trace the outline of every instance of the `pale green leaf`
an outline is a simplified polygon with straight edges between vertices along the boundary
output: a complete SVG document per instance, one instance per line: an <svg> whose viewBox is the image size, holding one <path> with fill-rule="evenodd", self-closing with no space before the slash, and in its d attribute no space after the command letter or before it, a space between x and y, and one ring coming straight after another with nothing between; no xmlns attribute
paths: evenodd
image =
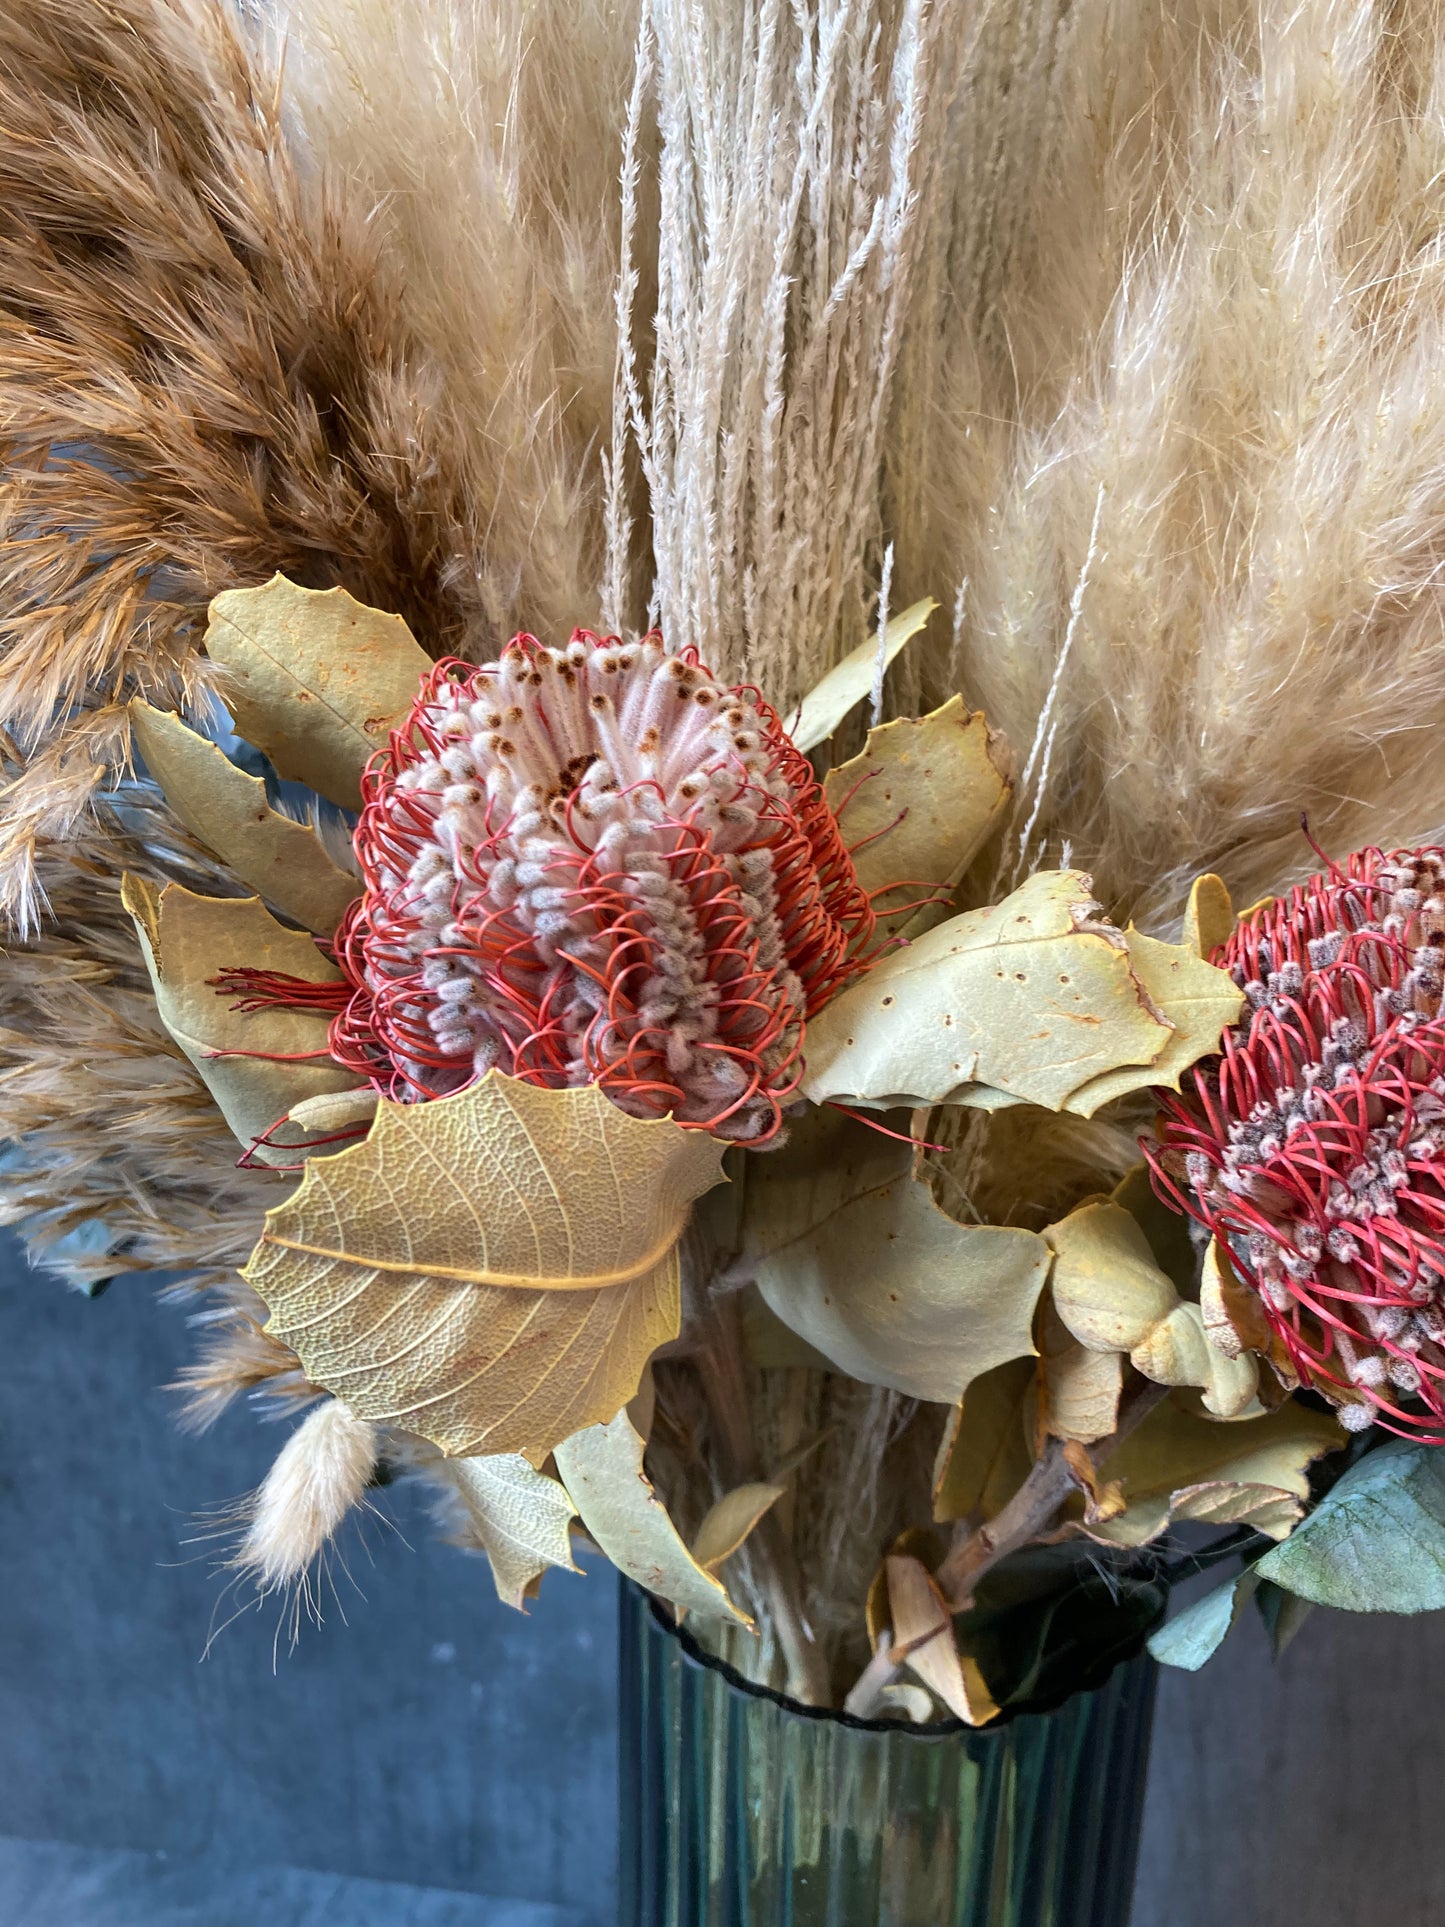
<svg viewBox="0 0 1445 1927"><path fill-rule="evenodd" d="M286 1126L291 1109L308 1098L356 1088L357 1078L326 1056L328 1021L323 1012L272 1008L246 1013L234 1010L236 995L219 995L212 981L224 969L245 966L292 975L313 983L338 982L340 974L311 939L278 923L255 898L217 899L199 896L174 883L162 889L129 875L123 883L123 902L135 921L163 1025L203 1078L238 1141L262 1164L291 1166L317 1141L317 1133ZM273 1142L262 1146L258 1140L270 1131Z"/></svg>
<svg viewBox="0 0 1445 1927"><path fill-rule="evenodd" d="M698 1563L681 1539L643 1468L644 1442L624 1410L608 1423L588 1427L560 1443L554 1451L558 1472L592 1539L619 1570L650 1592L684 1610L748 1625L747 1616L737 1608L720 1582Z"/></svg>
<svg viewBox="0 0 1445 1927"><path fill-rule="evenodd" d="M854 856L855 871L865 891L888 893L874 898L880 936L906 928L916 932L938 921L942 911L917 908L917 900L932 893L946 893L959 881L1006 808L1012 794L1011 759L1002 737L990 730L982 712L970 712L958 696L920 720L897 720L872 730L860 755L828 773L824 791Z"/></svg>
<svg viewBox="0 0 1445 1927"><path fill-rule="evenodd" d="M370 756L387 742L389 731L405 719L432 665L400 617L370 609L339 588L319 592L302 588L278 574L262 587L222 592L212 601L206 643L208 655L231 672L223 693L239 734L265 754L281 776L298 780L343 808L360 808L360 776Z"/></svg>
<svg viewBox="0 0 1445 1927"><path fill-rule="evenodd" d="M1394 1439L1366 1455L1335 1484L1289 1540L1267 1553L1257 1566L1261 1576L1310 1602L1350 1611L1410 1614L1445 1607L1445 1451L1433 1444Z"/></svg>
<svg viewBox="0 0 1445 1927"><path fill-rule="evenodd" d="M1234 1626L1260 1582L1253 1568L1247 1568L1234 1578L1211 1590L1150 1635L1145 1645L1158 1662L1191 1672L1199 1670L1218 1649Z"/></svg>
<svg viewBox="0 0 1445 1927"><path fill-rule="evenodd" d="M1171 945L1148 937L1131 927L1126 933L1129 961L1151 1004L1175 1027L1159 1056L1146 1067L1122 1067L1092 1079L1070 1095L1062 1108L1089 1118L1105 1104L1145 1087L1179 1088L1182 1076L1195 1062L1219 1049L1223 1029L1237 1021L1245 999L1228 974L1200 958L1186 945Z"/></svg>
<svg viewBox="0 0 1445 1927"><path fill-rule="evenodd" d="M877 637L871 637L833 667L803 699L789 732L798 749L808 752L831 736L848 712L871 692L875 684L880 651ZM889 621L885 626L882 655L889 665L912 637L921 631L938 604L925 597Z"/></svg>
<svg viewBox="0 0 1445 1927"><path fill-rule="evenodd" d="M1133 972L1122 934L1097 922L1088 879L1077 872L1040 872L999 905L955 917L880 962L808 1024L803 1094L818 1103L832 1098L880 1109L954 1101L968 1085L981 1084L1057 1111L1088 1080L1127 1065L1153 1065L1173 1033L1152 1011Z"/></svg>
<svg viewBox="0 0 1445 1927"><path fill-rule="evenodd" d="M452 1487L465 1513L465 1544L477 1543L488 1555L499 1599L519 1610L539 1576L550 1567L578 1571L571 1554L569 1523L577 1511L562 1483L537 1470L520 1454L494 1454L444 1460L429 1469Z"/></svg>
<svg viewBox="0 0 1445 1927"><path fill-rule="evenodd" d="M177 716L153 709L137 699L130 706L133 735L144 761L179 820L224 862L237 879L255 891L283 915L319 935L330 936L362 887L357 878L333 863L315 830L269 808L264 783L234 766L217 746L186 727Z"/></svg>
<svg viewBox="0 0 1445 1927"><path fill-rule="evenodd" d="M1050 1258L1044 1242L1031 1231L956 1223L937 1207L926 1184L912 1177L907 1151L850 1120L824 1114L806 1121L786 1148L757 1161L749 1176L747 1235L760 1291L775 1314L835 1366L866 1383L885 1385L923 1399L954 1404L972 1380L998 1363L1033 1352L1030 1323Z"/></svg>

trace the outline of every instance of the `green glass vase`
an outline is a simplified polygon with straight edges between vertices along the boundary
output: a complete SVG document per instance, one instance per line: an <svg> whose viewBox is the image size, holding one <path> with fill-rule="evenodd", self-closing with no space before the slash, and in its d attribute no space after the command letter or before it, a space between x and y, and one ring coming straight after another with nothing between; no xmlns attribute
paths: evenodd
<svg viewBox="0 0 1445 1927"><path fill-rule="evenodd" d="M952 1721L924 1728L818 1712L751 1685L673 1628L664 1610L635 1588L624 1586L621 1615L621 1927L1126 1927L1130 1909L1154 1698L1155 1667L1144 1657L1118 1667L1099 1689L979 1732Z"/></svg>

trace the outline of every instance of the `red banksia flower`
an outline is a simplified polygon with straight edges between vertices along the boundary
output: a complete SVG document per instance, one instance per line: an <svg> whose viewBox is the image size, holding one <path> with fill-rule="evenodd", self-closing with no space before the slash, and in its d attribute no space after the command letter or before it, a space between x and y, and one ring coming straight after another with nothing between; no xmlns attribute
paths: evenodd
<svg viewBox="0 0 1445 1927"><path fill-rule="evenodd" d="M775 1136L800 1075L804 1020L857 971L875 919L811 767L754 690L722 687L690 651L671 655L656 634L630 644L580 631L560 650L520 635L493 665L441 664L426 682L407 721L367 771L355 844L366 887L336 941L353 994L332 1028L331 1053L397 1098L423 1098L455 1091L492 1068L551 1088L598 1082L622 1108L758 1144Z"/></svg>
<svg viewBox="0 0 1445 1927"><path fill-rule="evenodd" d="M1293 891L1240 926L1214 960L1230 972L1248 999L1245 1015L1225 1036L1222 1056L1195 1068L1182 1095L1164 1093L1155 1179L1162 1191L1218 1237L1304 1381L1331 1396L1352 1430L1379 1419L1394 1430L1445 1426L1445 1021L1445 848L1399 852L1364 851Z"/></svg>

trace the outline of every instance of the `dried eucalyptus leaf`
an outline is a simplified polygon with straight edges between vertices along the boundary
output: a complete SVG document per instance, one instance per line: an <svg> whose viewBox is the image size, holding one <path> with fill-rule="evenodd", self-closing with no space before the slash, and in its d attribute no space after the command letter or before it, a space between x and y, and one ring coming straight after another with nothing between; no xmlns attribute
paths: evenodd
<svg viewBox="0 0 1445 1927"><path fill-rule="evenodd" d="M877 637L871 637L831 669L803 699L789 732L797 748L808 752L830 737L849 711L871 693L876 681L880 651ZM890 665L908 641L921 631L938 604L926 598L915 603L886 624L882 651L885 663Z"/></svg>
<svg viewBox="0 0 1445 1927"><path fill-rule="evenodd" d="M1221 1417L1236 1418L1255 1396L1259 1373L1252 1358L1227 1358L1209 1344L1199 1306L1181 1301L1172 1281L1161 1269L1134 1215L1112 1199L1088 1201L1043 1233L1056 1255L1051 1283L1054 1306L1070 1334L1092 1351L1127 1353L1134 1367L1157 1384L1202 1387L1208 1408Z"/></svg>
<svg viewBox="0 0 1445 1927"><path fill-rule="evenodd" d="M1149 1653L1160 1663L1191 1672L1199 1670L1218 1649L1235 1625L1260 1583L1256 1570L1247 1568L1232 1579L1212 1589L1153 1633L1146 1642Z"/></svg>
<svg viewBox="0 0 1445 1927"><path fill-rule="evenodd" d="M341 1132L363 1123L369 1125L374 1118L379 1099L375 1090L367 1085L359 1088L306 1099L294 1105L288 1114L290 1121L308 1131L326 1134Z"/></svg>
<svg viewBox="0 0 1445 1927"><path fill-rule="evenodd" d="M1036 1368L1033 1360L1025 1357L1006 1362L975 1378L949 1419L934 1468L933 1517L938 1524L979 1515L983 1522L996 1516L1026 1478L1034 1460L1031 1444Z"/></svg>
<svg viewBox="0 0 1445 1927"><path fill-rule="evenodd" d="M239 879L287 917L319 935L330 936L362 887L358 879L334 864L314 830L269 808L264 783L236 768L215 745L188 728L179 718L136 700L129 705L134 741L174 813Z"/></svg>
<svg viewBox="0 0 1445 1927"><path fill-rule="evenodd" d="M959 1652L948 1607L927 1568L917 1558L891 1553L886 1561L888 1600L893 1632L893 1652L904 1657L906 1665L952 1715L977 1727L996 1717L999 1710L975 1661Z"/></svg>
<svg viewBox="0 0 1445 1927"><path fill-rule="evenodd" d="M803 1094L818 1104L832 1098L876 1108L911 1107L955 1100L967 1085L982 1084L1056 1111L1088 1081L1124 1066L1152 1066L1173 1034L1152 1010L1132 969L1123 936L1095 922L1089 880L1078 872L1039 872L999 905L955 917L884 960L826 1007L808 1026Z"/></svg>
<svg viewBox="0 0 1445 1927"><path fill-rule="evenodd" d="M1112 1201L1127 1209L1142 1229L1154 1259L1184 1298L1197 1296L1201 1256L1192 1236L1191 1221L1165 1203L1154 1189L1147 1166L1142 1160L1121 1178L1110 1194Z"/></svg>
<svg viewBox="0 0 1445 1927"><path fill-rule="evenodd" d="M260 1163L292 1167L317 1139L317 1133L296 1128L275 1130L303 1100L355 1088L356 1077L326 1056L328 1024L325 1014L269 1008L247 1014L232 1010L232 997L218 995L212 981L221 971L241 965L286 973L318 984L339 981L340 973L324 958L311 939L278 923L256 898L218 899L199 896L174 883L161 890L129 874L123 881L122 901L135 921L163 1025L205 1081L232 1132ZM257 1143L269 1131L275 1142Z"/></svg>
<svg viewBox="0 0 1445 1927"><path fill-rule="evenodd" d="M520 1611L533 1583L550 1567L578 1571L571 1554L569 1523L578 1513L562 1483L537 1470L521 1455L508 1453L444 1460L435 1471L451 1485L464 1508L470 1533L487 1553L499 1599Z"/></svg>
<svg viewBox="0 0 1445 1927"><path fill-rule="evenodd" d="M1115 1432L1123 1381L1123 1358L1120 1352L1087 1349L1073 1337L1053 1306L1051 1294L1045 1295L1039 1323L1039 1416L1046 1435L1062 1440L1091 1445Z"/></svg>
<svg viewBox="0 0 1445 1927"><path fill-rule="evenodd" d="M1445 1455L1433 1444L1400 1439L1373 1450L1348 1469L1284 1545L1270 1549L1258 1563L1259 1574L1309 1602L1350 1611L1410 1614L1445 1607Z"/></svg>
<svg viewBox="0 0 1445 1927"><path fill-rule="evenodd" d="M685 1610L750 1626L749 1617L737 1608L720 1582L699 1564L682 1541L643 1468L644 1441L624 1410L609 1422L586 1427L557 1445L555 1456L558 1472L592 1539L617 1568L652 1593Z"/></svg>
<svg viewBox="0 0 1445 1927"><path fill-rule="evenodd" d="M702 1132L626 1116L595 1087L547 1091L494 1073L454 1096L408 1105L381 1100L368 1139L333 1156L311 1158L300 1188L271 1214L244 1274L271 1311L267 1329L297 1350L312 1382L337 1391L357 1414L417 1432L450 1456L520 1451L535 1459L581 1428L613 1415L635 1391L648 1357L678 1332L680 1238L692 1200L720 1179L722 1145Z"/></svg>
<svg viewBox="0 0 1445 1927"><path fill-rule="evenodd" d="M1218 1049L1224 1028L1236 1021L1244 1004L1243 994L1226 973L1198 957L1188 946L1166 944L1146 936L1131 927L1126 933L1130 964L1150 1003L1175 1028L1158 1056L1146 1068L1122 1067L1095 1078L1071 1094L1062 1108L1089 1118L1105 1104L1141 1089L1156 1087L1178 1089L1183 1075L1196 1061Z"/></svg>
<svg viewBox="0 0 1445 1927"><path fill-rule="evenodd" d="M974 1377L1002 1360L1032 1353L1029 1321L1048 1265L1048 1252L1036 1234L1007 1228L959 1225L936 1206L927 1185L913 1177L910 1148L833 1111L820 1110L798 1120L787 1145L750 1165L743 1233L761 1294L774 1315L838 1370L919 1397L952 1405Z"/></svg>
<svg viewBox="0 0 1445 1927"><path fill-rule="evenodd" d="M1334 1419L1292 1401L1266 1417L1222 1427L1186 1413L1169 1400L1157 1408L1099 1467L1101 1478L1123 1483L1126 1511L1104 1524L1086 1528L1088 1536L1116 1545L1137 1546L1150 1542L1178 1519L1252 1525L1272 1538L1283 1539L1300 1518L1308 1492L1307 1468L1315 1459L1343 1444L1345 1435Z"/></svg>
<svg viewBox="0 0 1445 1927"><path fill-rule="evenodd" d="M736 1487L721 1497L706 1513L694 1539L692 1555L697 1564L712 1574L743 1544L760 1521L786 1490L785 1485L757 1482Z"/></svg>
<svg viewBox="0 0 1445 1927"><path fill-rule="evenodd" d="M917 898L953 888L986 841L1012 796L1011 759L1003 738L989 728L982 712L970 712L958 696L922 719L901 719L871 730L861 755L829 772L823 788L851 848L859 881L868 892L889 891L875 900L880 935L928 927L941 913L917 910Z"/></svg>
<svg viewBox="0 0 1445 1927"><path fill-rule="evenodd" d="M1197 877L1192 887L1185 915L1182 936L1184 944L1198 956L1207 959L1227 942L1235 927L1235 918L1230 894L1222 879L1210 873Z"/></svg>
<svg viewBox="0 0 1445 1927"><path fill-rule="evenodd" d="M233 672L224 693L238 733L266 755L282 777L298 780L343 808L360 808L360 777L366 763L408 713L432 664L400 617L369 609L338 587L324 592L300 588L279 574L262 587L225 591L212 600L205 646L210 657Z"/></svg>

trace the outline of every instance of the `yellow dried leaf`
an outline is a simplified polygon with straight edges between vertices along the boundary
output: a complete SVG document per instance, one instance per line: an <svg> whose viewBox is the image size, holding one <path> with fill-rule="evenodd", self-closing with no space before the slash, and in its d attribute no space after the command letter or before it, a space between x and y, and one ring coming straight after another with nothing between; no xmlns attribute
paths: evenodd
<svg viewBox="0 0 1445 1927"><path fill-rule="evenodd" d="M832 668L802 700L789 732L796 746L806 753L830 737L849 711L874 689L880 651L877 637L871 637ZM882 654L889 665L908 641L921 630L938 605L931 599L922 599L886 623Z"/></svg>
<svg viewBox="0 0 1445 1927"><path fill-rule="evenodd" d="M881 936L906 928L918 931L939 920L940 911L918 910L917 899L953 888L984 844L1012 796L1011 761L1004 739L989 728L982 712L970 712L958 696L921 720L900 719L872 730L860 755L828 773L824 792L854 853L854 866L864 890L889 893L875 898Z"/></svg>
<svg viewBox="0 0 1445 1927"><path fill-rule="evenodd" d="M719 1581L702 1567L685 1546L643 1468L644 1441L624 1409L611 1422L587 1427L558 1445L555 1456L558 1471L592 1539L618 1569L656 1596L665 1598L680 1609L751 1625Z"/></svg>
<svg viewBox="0 0 1445 1927"><path fill-rule="evenodd" d="M349 904L362 892L359 880L332 862L315 830L269 808L264 782L237 769L215 745L188 728L179 718L136 700L130 706L133 735L144 761L179 820L227 865L234 875L287 917L321 936L331 936Z"/></svg>
<svg viewBox="0 0 1445 1927"><path fill-rule="evenodd" d="M222 592L212 601L205 648L212 659L233 672L224 694L239 733L267 756L282 777L299 780L341 807L360 807L360 777L366 763L408 713L432 664L400 617L370 609L339 588L319 592L302 588L278 574L262 587Z"/></svg>
<svg viewBox="0 0 1445 1927"><path fill-rule="evenodd" d="M1048 1267L1048 1250L1036 1234L1020 1229L958 1224L937 1207L926 1184L912 1177L908 1150L846 1118L824 1114L805 1120L787 1147L760 1160L749 1173L746 1233L760 1290L775 1315L852 1378L951 1405L978 1374L1007 1359L1032 1353L1031 1316Z"/></svg>
<svg viewBox="0 0 1445 1927"><path fill-rule="evenodd" d="M692 1200L720 1179L721 1144L666 1119L643 1122L625 1115L595 1087L547 1091L494 1073L455 1096L409 1105L381 1101L368 1139L333 1156L312 1158L300 1188L271 1214L244 1274L271 1311L267 1329L297 1350L311 1381L337 1391L357 1414L418 1432L450 1456L519 1451L535 1458L583 1427L612 1416L635 1391L646 1360L679 1329L678 1241Z"/></svg>
<svg viewBox="0 0 1445 1927"><path fill-rule="evenodd" d="M1226 1357L1239 1358L1247 1349L1268 1354L1275 1338L1256 1294L1241 1284L1217 1238L1211 1238L1203 1261L1200 1286L1200 1307L1205 1330L1214 1347Z"/></svg>
<svg viewBox="0 0 1445 1927"><path fill-rule="evenodd" d="M1228 941L1235 927L1235 918L1229 891L1222 878L1210 873L1197 877L1190 891L1182 935L1184 944L1198 956L1207 959Z"/></svg>
<svg viewBox="0 0 1445 1927"><path fill-rule="evenodd" d="M1038 1327L1040 1351L1039 1384L1040 1423L1047 1436L1088 1445L1110 1436L1115 1431L1123 1382L1123 1358L1121 1352L1092 1350L1079 1343L1070 1333L1053 1305L1051 1294L1046 1294Z"/></svg>
<svg viewBox="0 0 1445 1927"><path fill-rule="evenodd" d="M1223 1030L1238 1019L1245 999L1228 974L1200 958L1187 946L1162 943L1131 928L1125 933L1130 964L1151 1005L1175 1028L1158 1056L1148 1067L1121 1067L1094 1078L1070 1095L1062 1108L1089 1118L1105 1104L1147 1086L1178 1089L1184 1072L1199 1059L1218 1050Z"/></svg>
<svg viewBox="0 0 1445 1927"><path fill-rule="evenodd" d="M1173 1034L1149 1067L1109 1070L1070 1095L1063 1107L1086 1119L1116 1098L1155 1086L1176 1092L1184 1071L1219 1048L1225 1026L1235 1022L1245 1006L1245 994L1226 972L1208 964L1183 944L1164 944L1131 926L1125 933L1130 963L1149 1003L1173 1025Z"/></svg>
<svg viewBox="0 0 1445 1927"><path fill-rule="evenodd" d="M1166 1399L1099 1467L1101 1479L1122 1482L1127 1505L1114 1519L1088 1529L1090 1536L1129 1547L1147 1543L1180 1519L1253 1525L1275 1539L1283 1538L1301 1515L1308 1492L1307 1468L1313 1460L1345 1443L1345 1433L1333 1418L1291 1401L1268 1416L1224 1427L1192 1415Z"/></svg>
<svg viewBox="0 0 1445 1927"><path fill-rule="evenodd" d="M758 1482L737 1487L722 1496L707 1512L694 1538L692 1555L697 1564L712 1574L742 1545L760 1521L787 1489L784 1485Z"/></svg>
<svg viewBox="0 0 1445 1927"><path fill-rule="evenodd" d="M345 1131L363 1123L369 1125L374 1118L379 1099L375 1090L367 1085L355 1089L308 1098L292 1106L288 1116L293 1123L308 1131L329 1134Z"/></svg>
<svg viewBox="0 0 1445 1927"><path fill-rule="evenodd" d="M135 921L163 1025L200 1073L238 1141L263 1164L293 1166L318 1134L284 1126L292 1108L307 1098L355 1088L355 1073L342 1069L326 1055L328 1023L323 1013L268 1008L248 1014L233 1011L234 996L219 996L211 981L223 970L243 965L286 973L318 984L339 981L340 974L309 938L278 923L255 898L217 899L199 896L174 883L162 889L129 875L123 882L122 901ZM256 1141L269 1130L275 1140L267 1146Z"/></svg>
<svg viewBox="0 0 1445 1927"><path fill-rule="evenodd" d="M433 1470L451 1485L466 1512L469 1544L474 1539L487 1553L499 1599L520 1610L536 1580L550 1567L578 1571L571 1554L569 1523L577 1512L563 1484L536 1469L520 1454L496 1454L445 1460Z"/></svg>
<svg viewBox="0 0 1445 1927"><path fill-rule="evenodd" d="M1147 1165L1141 1160L1120 1179L1110 1194L1112 1200L1129 1211L1141 1228L1156 1262L1176 1286L1183 1297L1192 1297L1196 1290L1199 1271L1199 1254L1192 1239L1190 1220L1164 1202L1154 1188Z"/></svg>
<svg viewBox="0 0 1445 1927"><path fill-rule="evenodd" d="M1055 1254L1050 1290L1060 1319L1078 1342L1093 1351L1127 1353L1134 1367L1157 1384L1200 1386L1210 1410L1224 1418L1237 1416L1256 1394L1257 1370L1251 1361L1227 1359L1207 1342L1200 1306L1182 1301L1172 1281L1160 1268L1135 1217L1112 1199L1086 1202L1043 1233Z"/></svg>
<svg viewBox="0 0 1445 1927"><path fill-rule="evenodd" d="M1056 1111L1086 1082L1125 1065L1152 1066L1173 1034L1151 1008L1133 972L1122 934L1096 922L1088 878L1076 872L1039 872L1000 905L955 917L884 960L826 1007L806 1028L804 1094L818 1104L834 1098L879 1109L955 1101L967 1085L980 1084Z"/></svg>
<svg viewBox="0 0 1445 1927"><path fill-rule="evenodd" d="M1027 1357L1001 1364L975 1379L950 1417L934 1466L933 1517L938 1524L977 1515L985 1522L997 1514L1025 1480L1034 1460L1030 1442L1037 1366Z"/></svg>
<svg viewBox="0 0 1445 1927"><path fill-rule="evenodd" d="M944 1705L950 1713L974 1727L985 1724L999 1713L975 1660L959 1652L946 1602L926 1567L917 1558L891 1553L886 1561L888 1598L893 1637L892 1651Z"/></svg>

